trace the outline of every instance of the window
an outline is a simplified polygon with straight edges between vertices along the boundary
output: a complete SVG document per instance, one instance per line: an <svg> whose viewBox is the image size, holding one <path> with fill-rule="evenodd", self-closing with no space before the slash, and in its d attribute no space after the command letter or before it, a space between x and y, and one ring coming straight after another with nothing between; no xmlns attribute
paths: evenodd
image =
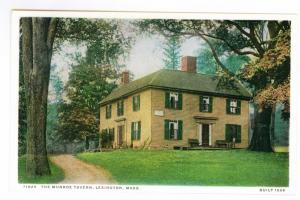
<svg viewBox="0 0 300 200"><path fill-rule="evenodd" d="M166 92L165 99L165 106L166 108L177 109L181 110L182 108L182 94L177 92Z"/></svg>
<svg viewBox="0 0 300 200"><path fill-rule="evenodd" d="M117 116L122 116L124 113L124 101L123 100L119 100L117 103Z"/></svg>
<svg viewBox="0 0 300 200"><path fill-rule="evenodd" d="M225 137L226 141L229 142L241 143L241 127L240 125L232 124L226 124Z"/></svg>
<svg viewBox="0 0 300 200"><path fill-rule="evenodd" d="M133 96L133 111L137 111L140 110L140 95L135 95L137 96Z"/></svg>
<svg viewBox="0 0 300 200"><path fill-rule="evenodd" d="M182 128L183 122L180 120L165 120L165 139L170 140L182 140Z"/></svg>
<svg viewBox="0 0 300 200"><path fill-rule="evenodd" d="M131 140L140 140L141 132L141 122L139 121L137 122L132 122L131 127Z"/></svg>
<svg viewBox="0 0 300 200"><path fill-rule="evenodd" d="M226 104L226 109L228 114L240 114L241 110L241 101L236 99L227 99Z"/></svg>
<svg viewBox="0 0 300 200"><path fill-rule="evenodd" d="M106 108L106 119L107 119L111 118L111 114L112 106L111 104L109 105L107 105Z"/></svg>
<svg viewBox="0 0 300 200"><path fill-rule="evenodd" d="M212 99L213 101L212 97L206 96L200 96L200 101L199 99L200 103L199 107L200 112L212 112L212 102L213 104Z"/></svg>

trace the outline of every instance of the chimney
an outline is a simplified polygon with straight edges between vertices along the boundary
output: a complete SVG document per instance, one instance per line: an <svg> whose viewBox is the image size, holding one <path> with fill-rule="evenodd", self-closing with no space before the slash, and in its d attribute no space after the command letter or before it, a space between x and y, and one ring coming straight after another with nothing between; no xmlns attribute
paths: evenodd
<svg viewBox="0 0 300 200"><path fill-rule="evenodd" d="M183 58L182 56L181 65L181 71L193 73L196 73L196 57L188 56L184 56Z"/></svg>
<svg viewBox="0 0 300 200"><path fill-rule="evenodd" d="M121 84L124 85L129 83L129 71L125 70L127 71L123 71L122 73L121 80Z"/></svg>

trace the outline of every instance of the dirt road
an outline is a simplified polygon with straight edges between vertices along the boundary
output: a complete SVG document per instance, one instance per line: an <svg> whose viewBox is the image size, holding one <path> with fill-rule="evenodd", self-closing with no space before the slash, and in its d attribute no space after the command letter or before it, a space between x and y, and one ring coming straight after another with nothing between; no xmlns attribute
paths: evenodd
<svg viewBox="0 0 300 200"><path fill-rule="evenodd" d="M50 156L50 160L61 168L62 168L65 174L65 178L61 183L65 184L69 183L76 184L115 184L116 182L112 180L111 175L107 171L102 168L94 166L95 165L88 164L78 159L71 155L63 154L65 155L60 155Z"/></svg>

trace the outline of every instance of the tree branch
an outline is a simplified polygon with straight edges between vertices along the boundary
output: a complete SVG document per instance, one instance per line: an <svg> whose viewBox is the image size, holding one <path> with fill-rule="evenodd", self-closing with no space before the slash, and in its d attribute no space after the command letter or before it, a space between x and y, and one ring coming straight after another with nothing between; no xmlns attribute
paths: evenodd
<svg viewBox="0 0 300 200"><path fill-rule="evenodd" d="M200 34L197 35L202 38L209 46L213 55L213 56L215 59L215 60L220 67L221 67L223 71L231 77L235 77L235 74L228 70L224 64L222 63L218 57L218 56L215 49L214 48L210 41L204 36Z"/></svg>
<svg viewBox="0 0 300 200"><path fill-rule="evenodd" d="M239 31L250 39L251 39L251 35L247 32L237 23L233 21L229 20L225 20L226 23L227 21L227 23L235 26Z"/></svg>
<svg viewBox="0 0 300 200"><path fill-rule="evenodd" d="M255 52L251 51L242 51L233 47L231 44L224 39L219 37L207 34L201 33L199 34L201 34L208 37L223 41L232 51L239 55L249 55L249 54L254 56L259 57L259 54Z"/></svg>
<svg viewBox="0 0 300 200"><path fill-rule="evenodd" d="M49 24L47 36L47 46L48 50L49 54L48 52L49 63L51 63L52 54L53 50L53 44L55 36L57 31L56 32L57 28L58 20L57 18L51 18Z"/></svg>

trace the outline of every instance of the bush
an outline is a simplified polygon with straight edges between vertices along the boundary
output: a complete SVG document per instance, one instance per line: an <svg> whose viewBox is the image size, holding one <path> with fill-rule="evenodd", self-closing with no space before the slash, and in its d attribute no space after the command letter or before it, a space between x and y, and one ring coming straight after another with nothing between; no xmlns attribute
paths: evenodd
<svg viewBox="0 0 300 200"><path fill-rule="evenodd" d="M111 131L103 130L102 130L100 135L101 143L101 147L104 148L111 148L113 147L114 135Z"/></svg>

